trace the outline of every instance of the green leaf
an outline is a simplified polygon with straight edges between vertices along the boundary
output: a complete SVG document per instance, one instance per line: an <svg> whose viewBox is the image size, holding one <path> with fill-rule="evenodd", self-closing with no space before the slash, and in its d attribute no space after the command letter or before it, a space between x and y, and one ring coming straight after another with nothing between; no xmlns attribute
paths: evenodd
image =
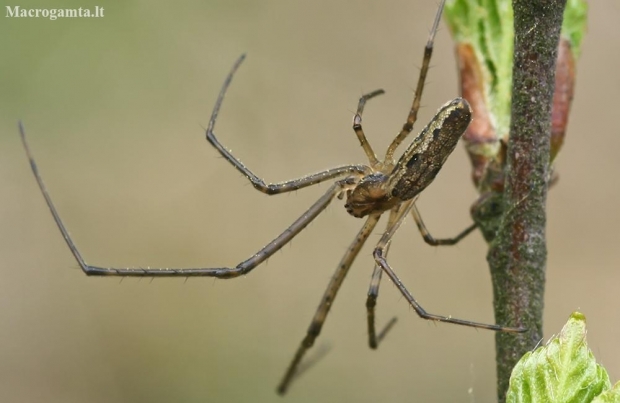
<svg viewBox="0 0 620 403"><path fill-rule="evenodd" d="M586 328L585 315L575 312L571 316L559 335L552 338L546 345L524 355L514 368L511 376L509 389L506 396L506 403L546 402L561 403L569 403L591 402L597 396L611 387L608 375L604 368L596 363L595 359L586 342ZM619 400L601 400L601 402L615 402Z"/></svg>
<svg viewBox="0 0 620 403"><path fill-rule="evenodd" d="M620 403L620 382L617 382L612 389L605 391L595 398L591 403Z"/></svg>
<svg viewBox="0 0 620 403"><path fill-rule="evenodd" d="M561 34L565 38L569 40L573 53L576 58L580 55L581 43L587 27L587 12L588 8L587 3L583 0L568 0L565 11Z"/></svg>

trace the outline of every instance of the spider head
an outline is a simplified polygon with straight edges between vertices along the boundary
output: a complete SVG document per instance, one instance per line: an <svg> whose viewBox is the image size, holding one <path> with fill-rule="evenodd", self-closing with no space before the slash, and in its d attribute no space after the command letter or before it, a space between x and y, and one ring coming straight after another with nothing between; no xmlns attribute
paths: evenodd
<svg viewBox="0 0 620 403"><path fill-rule="evenodd" d="M387 191L385 186L389 177L382 173L373 173L362 178L353 190L348 193L347 200L345 207L348 213L357 218L361 218L372 213L382 212L387 210L401 201L391 196Z"/></svg>

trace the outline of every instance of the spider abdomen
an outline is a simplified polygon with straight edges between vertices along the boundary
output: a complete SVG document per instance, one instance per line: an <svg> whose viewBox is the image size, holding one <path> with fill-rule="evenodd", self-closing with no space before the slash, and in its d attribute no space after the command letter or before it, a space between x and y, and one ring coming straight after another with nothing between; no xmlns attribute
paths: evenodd
<svg viewBox="0 0 620 403"><path fill-rule="evenodd" d="M386 187L391 195L402 200L409 200L416 196L432 182L453 150L472 119L471 109L467 101L462 98L456 98L441 107L435 116L410 145L398 161L388 179Z"/></svg>

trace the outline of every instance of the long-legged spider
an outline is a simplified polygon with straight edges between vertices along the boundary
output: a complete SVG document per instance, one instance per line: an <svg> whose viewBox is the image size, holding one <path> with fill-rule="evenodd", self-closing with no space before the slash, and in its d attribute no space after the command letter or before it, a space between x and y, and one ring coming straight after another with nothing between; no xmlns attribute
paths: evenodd
<svg viewBox="0 0 620 403"><path fill-rule="evenodd" d="M206 138L235 168L246 176L257 190L272 195L298 190L331 179L340 178L304 213L288 228L251 257L234 267L207 268L106 268L87 264L75 245L59 215L43 182L27 142L23 124L19 125L22 141L35 178L58 227L76 261L87 275L124 276L151 276L155 277L174 276L207 276L221 278L232 278L247 274L290 241L323 211L335 197L346 200L345 207L348 213L357 218L367 217L365 223L343 256L323 296L309 328L278 387L278 393L285 393L291 382L305 353L314 343L320 332L339 289L350 267L384 212L389 212L387 227L374 250L375 266L367 298L367 310L369 345L375 349L382 338L395 322L394 317L378 335L375 330L375 308L381 274L386 273L418 315L424 319L504 332L520 332L524 329L475 322L428 313L416 300L397 276L387 260L391 240L407 215L411 213L425 241L432 245L453 245L474 230L476 225L472 225L455 237L448 239L434 239L427 230L415 205L418 195L433 181L470 122L472 114L469 104L463 98L456 98L441 107L431 121L412 142L398 160L393 159L395 151L411 132L416 119L433 48L433 43L445 0L440 5L424 51L424 55L412 106L404 125L388 148L383 161L379 160L367 140L362 127L362 113L367 100L384 93L381 89L361 96L353 122L353 129L369 161L369 165L344 165L284 182L267 184L251 171L217 140L214 131L217 116L228 88L245 55L239 57L224 82L214 107L206 133Z"/></svg>

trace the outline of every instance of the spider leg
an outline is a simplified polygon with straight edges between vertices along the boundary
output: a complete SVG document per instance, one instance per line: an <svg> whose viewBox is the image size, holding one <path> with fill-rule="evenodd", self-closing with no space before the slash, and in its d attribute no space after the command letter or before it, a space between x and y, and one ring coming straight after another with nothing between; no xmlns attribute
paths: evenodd
<svg viewBox="0 0 620 403"><path fill-rule="evenodd" d="M508 327L490 324L479 323L455 318L447 316L443 316L429 313L420 305L398 277L388 263L385 257L386 248L395 233L402 223L405 217L412 208L415 200L411 200L404 203L399 211L394 223L384 234L381 238L374 251L373 255L377 263L394 283L401 293L420 317L424 319L455 324L472 327L504 332L523 332L528 329L522 328Z"/></svg>
<svg viewBox="0 0 620 403"><path fill-rule="evenodd" d="M353 129L355 132L361 145L369 160L371 166L374 167L380 164L380 162L377 157L367 140L362 128L362 115L363 111L366 101L376 96L381 95L385 93L383 89L379 89L369 93L365 94L360 97L358 105L356 114L353 121Z"/></svg>
<svg viewBox="0 0 620 403"><path fill-rule="evenodd" d="M430 64L433 48L434 38L438 29L439 24L444 6L446 0L442 0L440 4L424 50L423 62L420 71L413 102L405 124L399 133L387 149L385 161L392 161L396 150L411 132L414 124L417 119L417 114L420 107L421 98Z"/></svg>
<svg viewBox="0 0 620 403"><path fill-rule="evenodd" d="M278 194L293 191L323 182L330 179L353 173L364 174L370 173L370 168L364 165L347 165L341 166L315 173L299 178L283 182L268 184L258 177L217 140L214 131L215 124L226 93L235 73L245 58L245 54L243 54L236 61L223 84L213 109L212 113L206 133L206 138L215 149L240 172L249 179L254 188L269 195Z"/></svg>
<svg viewBox="0 0 620 403"><path fill-rule="evenodd" d="M375 309L378 296L380 283L382 274L382 270L379 265L375 264L368 292L366 303L367 313L368 335L369 345L371 349L376 349L389 330L397 323L397 317L392 317L379 334L376 333L375 320ZM390 212L389 218L387 226L389 228L393 224L400 206L395 206ZM388 254L391 242L388 242L385 249L386 256Z"/></svg>
<svg viewBox="0 0 620 403"><path fill-rule="evenodd" d="M277 390L280 395L285 394L290 384L297 372L297 368L308 349L312 347L321 330L338 291L350 267L380 218L380 214L369 216L364 225L358 233L341 260L322 298L318 308L307 331L307 335L303 339Z"/></svg>
<svg viewBox="0 0 620 403"><path fill-rule="evenodd" d="M449 246L457 244L461 240L471 233L475 228L476 230L478 224L474 223L468 227L456 236L452 238L439 239L435 239L430 233L427 229L416 206L414 204L411 211L412 215L421 234L423 238L426 243L432 246L448 245Z"/></svg>
<svg viewBox="0 0 620 403"><path fill-rule="evenodd" d="M289 227L281 234L274 239L255 254L233 268L109 268L94 266L87 264L73 241L60 216L43 182L26 140L22 122L19 126L23 144L30 162L32 171L48 207L61 233L71 252L82 269L88 275L133 276L152 276L162 277L177 276L181 277L196 276L204 276L222 278L232 278L248 273L294 238L298 234L328 206L335 196L339 194L346 185L346 181L339 181L332 185L325 194L321 197Z"/></svg>

